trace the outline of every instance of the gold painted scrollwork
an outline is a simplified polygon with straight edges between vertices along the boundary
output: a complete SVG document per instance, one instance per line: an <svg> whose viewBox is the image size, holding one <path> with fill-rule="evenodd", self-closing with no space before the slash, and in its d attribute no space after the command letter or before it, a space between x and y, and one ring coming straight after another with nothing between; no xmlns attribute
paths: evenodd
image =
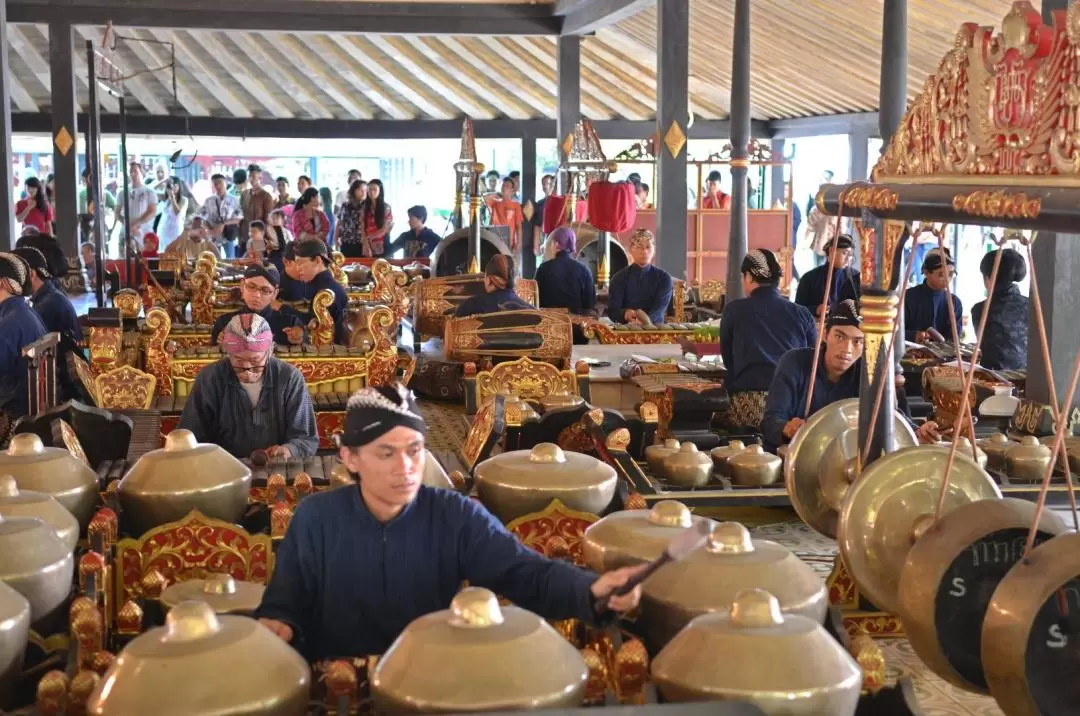
<svg viewBox="0 0 1080 716"><path fill-rule="evenodd" d="M315 327L310 333L311 341L314 346L329 346L334 344L335 325L334 321L329 312L329 308L334 302L335 297L332 291L324 289L316 293L311 302L312 311L315 317Z"/></svg>
<svg viewBox="0 0 1080 716"><path fill-rule="evenodd" d="M400 321L409 314L410 304L410 293L407 289L408 277L404 272L394 270L393 266L383 259L377 259L372 266L372 274L374 285L372 292L372 300L389 306L393 312L396 319Z"/></svg>
<svg viewBox="0 0 1080 716"><path fill-rule="evenodd" d="M1026 194L1003 191L975 191L969 194L955 194L952 199L952 207L954 211L991 219L1037 219L1041 211L1042 199L1035 197L1030 197Z"/></svg>
<svg viewBox="0 0 1080 716"><path fill-rule="evenodd" d="M892 278L899 245L904 241L907 234L907 222L886 220L884 224L884 237L885 245L883 251L883 257L880 288L889 289L892 285Z"/></svg>
<svg viewBox="0 0 1080 716"><path fill-rule="evenodd" d="M124 365L97 376L95 380L97 394L101 403L99 407L111 410L136 409L148 410L153 403L156 377L131 366Z"/></svg>
<svg viewBox="0 0 1080 716"><path fill-rule="evenodd" d="M895 210L899 199L897 192L884 187L876 187L864 185L857 185L845 190L843 197L844 206L854 209L863 209L873 211L890 211Z"/></svg>
<svg viewBox="0 0 1080 716"><path fill-rule="evenodd" d="M145 348L145 365L147 369L156 379L157 390L159 395L173 395L173 388L171 376L170 356L166 348L166 344L172 325L172 321L165 310L156 307L147 312L144 324L144 330L147 334Z"/></svg>
<svg viewBox="0 0 1080 716"><path fill-rule="evenodd" d="M476 377L477 399L481 403L489 397L500 394L514 395L526 399L538 399L561 392L576 395L578 391L576 376L573 371L561 371L550 364L531 360L527 356L516 360L498 364L490 370L479 372Z"/></svg>
<svg viewBox="0 0 1080 716"><path fill-rule="evenodd" d="M197 324L214 324L213 295L214 280L212 273L197 270L191 277L192 294L191 305L192 321Z"/></svg>

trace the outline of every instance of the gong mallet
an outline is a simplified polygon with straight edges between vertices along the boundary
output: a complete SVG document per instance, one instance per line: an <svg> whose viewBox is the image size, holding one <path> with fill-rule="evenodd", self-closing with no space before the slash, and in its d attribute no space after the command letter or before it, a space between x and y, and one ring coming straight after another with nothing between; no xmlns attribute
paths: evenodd
<svg viewBox="0 0 1080 716"><path fill-rule="evenodd" d="M664 565L681 560L705 545L711 533L713 525L709 520L703 520L684 530L676 537L670 541L661 556L649 563L647 567L622 585L614 589L603 597L596 600L594 607L599 612L606 611L609 599L614 596L622 596L629 593Z"/></svg>

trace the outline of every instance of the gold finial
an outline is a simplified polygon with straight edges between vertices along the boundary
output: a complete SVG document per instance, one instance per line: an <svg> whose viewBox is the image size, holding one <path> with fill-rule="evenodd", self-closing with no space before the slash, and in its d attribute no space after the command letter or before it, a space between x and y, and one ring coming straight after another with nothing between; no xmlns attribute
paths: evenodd
<svg viewBox="0 0 1080 716"><path fill-rule="evenodd" d="M117 626L119 631L126 634L132 634L141 632L142 628L143 614L142 608L133 600L127 600L121 607L117 614Z"/></svg>
<svg viewBox="0 0 1080 716"><path fill-rule="evenodd" d="M661 526L686 528L692 526L692 517L689 509L683 503L673 500L663 500L655 504L650 511L648 519L649 523Z"/></svg>
<svg viewBox="0 0 1080 716"><path fill-rule="evenodd" d="M766 590L754 588L741 590L736 596L731 611L731 621L735 626L745 628L761 628L782 625L784 621L778 600Z"/></svg>
<svg viewBox="0 0 1080 716"><path fill-rule="evenodd" d="M168 583L167 579L157 568L153 568L144 574L140 582L140 586L143 596L150 599L158 599Z"/></svg>
<svg viewBox="0 0 1080 716"><path fill-rule="evenodd" d="M11 438L7 453L10 456L24 456L44 453L45 448L42 441L38 435L31 433L20 433Z"/></svg>
<svg viewBox="0 0 1080 716"><path fill-rule="evenodd" d="M101 678L96 672L89 670L80 670L71 681L69 691L69 699L74 713L85 713L85 707L86 703L98 685Z"/></svg>
<svg viewBox="0 0 1080 716"><path fill-rule="evenodd" d="M293 512L287 503L283 502L277 502L273 507L271 511L271 537L274 539L280 539L284 537L291 521Z"/></svg>
<svg viewBox="0 0 1080 716"><path fill-rule="evenodd" d="M51 716L61 714L66 705L69 683L69 679L63 671L53 670L45 674L38 683L36 694L36 707L43 716Z"/></svg>
<svg viewBox="0 0 1080 716"><path fill-rule="evenodd" d="M81 611L89 609L92 610L96 608L96 603L90 598L86 596L79 596L73 600L69 608L69 622L74 622L75 618Z"/></svg>
<svg viewBox="0 0 1080 716"><path fill-rule="evenodd" d="M267 504L272 504L278 500L284 493L286 489L286 477L280 473L275 473L268 476L266 487L266 500Z"/></svg>
<svg viewBox="0 0 1080 716"><path fill-rule="evenodd" d="M294 479L294 487L298 497L311 495L314 491L314 487L312 478L307 472L299 472Z"/></svg>
<svg viewBox="0 0 1080 716"><path fill-rule="evenodd" d="M94 653L90 661L90 668L95 672L103 676L113 664L116 660L116 656L110 652L104 650L100 650Z"/></svg>
<svg viewBox="0 0 1080 716"><path fill-rule="evenodd" d="M728 521L720 523L713 527L708 539L707 550L715 554L741 554L751 552L755 549L749 531L743 524Z"/></svg>
<svg viewBox="0 0 1080 716"><path fill-rule="evenodd" d="M453 598L450 608L452 615L450 623L454 626L463 627L486 627L503 623L504 619L496 597L490 590L477 587L467 587L461 591Z"/></svg>
<svg viewBox="0 0 1080 716"><path fill-rule="evenodd" d="M84 580L87 576L94 575L99 577L103 574L106 567L105 558L99 553L92 551L88 551L80 557L78 565L80 581ZM99 584L98 589L102 589L104 585Z"/></svg>
<svg viewBox="0 0 1080 716"><path fill-rule="evenodd" d="M106 507L102 507L95 513L88 526L88 534L90 537L101 536L105 542L105 547L112 543L117 539L118 527L118 518L116 512L110 508Z"/></svg>
<svg viewBox="0 0 1080 716"><path fill-rule="evenodd" d="M324 679L327 690L335 699L345 696L351 696L356 690L358 679L356 668L347 660L338 660L333 662L328 667Z"/></svg>
<svg viewBox="0 0 1080 716"><path fill-rule="evenodd" d="M648 508L648 504L645 498L639 493L633 491L628 497L624 505L624 509L629 510L644 510Z"/></svg>

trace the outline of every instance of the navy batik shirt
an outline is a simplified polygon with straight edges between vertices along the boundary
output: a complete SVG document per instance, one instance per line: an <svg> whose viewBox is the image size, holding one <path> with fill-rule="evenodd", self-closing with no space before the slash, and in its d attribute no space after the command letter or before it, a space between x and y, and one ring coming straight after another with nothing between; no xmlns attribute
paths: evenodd
<svg viewBox="0 0 1080 716"><path fill-rule="evenodd" d="M835 383L829 380L824 364L824 350L819 358L810 412L804 415L814 352L814 348L798 348L785 353L777 365L775 374L769 388L761 429L765 439L767 449L773 450L787 442L782 433L785 423L794 418L806 418L830 404L843 399L858 397L862 362L857 360Z"/></svg>
<svg viewBox="0 0 1080 716"><path fill-rule="evenodd" d="M227 358L221 359L200 371L184 406L178 427L192 431L199 442L215 443L237 458L248 458L255 451L278 445L288 447L293 458L315 455L319 443L312 401L303 377L295 367L274 357L269 357L257 405L253 407L249 395L241 385Z"/></svg>
<svg viewBox="0 0 1080 716"><path fill-rule="evenodd" d="M818 307L824 303L826 284L828 277L828 266L824 265L813 269L804 274L799 281L794 302L809 309L811 313L816 315ZM852 268L834 269L830 294L829 306L833 306L841 301L850 299L858 301L860 294L860 273Z"/></svg>
<svg viewBox="0 0 1080 716"><path fill-rule="evenodd" d="M22 297L14 296L0 302L0 409L7 413L12 419L26 416L28 408L27 362L21 352L24 347L43 337L47 332L45 327L39 316L26 302Z"/></svg>
<svg viewBox="0 0 1080 716"><path fill-rule="evenodd" d="M725 388L729 395L744 392L763 392L769 390L777 364L782 356L789 350L814 346L817 336L815 321L808 309L783 298L774 286L758 286L748 297L731 301L726 305L720 321L720 349L726 370Z"/></svg>
<svg viewBox="0 0 1080 716"><path fill-rule="evenodd" d="M284 329L297 327L304 328L304 324L298 313L290 307L284 306L275 311L269 304L260 311L256 312L246 308L231 312L218 317L212 328L211 345L217 345L220 334L232 318L243 313L256 313L267 321L273 333L275 343L284 346L293 345Z"/></svg>
<svg viewBox="0 0 1080 716"><path fill-rule="evenodd" d="M915 342L915 333L935 328L947 341L951 342L952 330L948 312L946 308L946 291L934 291L925 282L907 290L904 303L904 323L906 340ZM963 331L962 316L963 308L960 300L955 294L951 296L958 331Z"/></svg>
<svg viewBox="0 0 1080 716"><path fill-rule="evenodd" d="M644 311L649 317L653 324L662 324L672 299L673 283L671 276L665 271L652 265L640 266L632 264L615 273L610 282L608 304L608 317L616 323L626 323L625 311L629 309Z"/></svg>
<svg viewBox="0 0 1080 716"><path fill-rule="evenodd" d="M568 252L560 251L554 259L542 263L536 271L535 278L538 285L540 306L547 308L567 308L571 314L582 315L595 308L596 300L596 292L593 278L587 267L572 257Z"/></svg>
<svg viewBox="0 0 1080 716"><path fill-rule="evenodd" d="M274 571L256 616L283 621L293 627L292 645L309 660L383 654L409 623L421 616L447 608L465 580L474 586L486 588L547 619L577 618L594 624L600 616L594 609L591 587L597 575L562 561L548 559L523 544L479 503L449 490L423 486L414 501L388 523L380 523L368 510L357 486L314 494L299 504L277 553Z"/></svg>
<svg viewBox="0 0 1080 716"><path fill-rule="evenodd" d="M344 286L336 280L330 270L322 270L307 284L312 299L320 290L331 290L334 295L334 301L328 309L330 315L334 322L335 328L335 343L343 345L347 344L345 320L348 304L348 294ZM313 312L307 319L315 318Z"/></svg>
<svg viewBox="0 0 1080 716"><path fill-rule="evenodd" d="M280 272L281 280L278 298L282 301L294 302L295 301L310 300L315 292L310 285L302 281L292 278L286 274L282 268Z"/></svg>
<svg viewBox="0 0 1080 716"><path fill-rule="evenodd" d="M979 363L990 370L1026 370L1028 335L1029 299L1021 294L1018 286L1014 283L1008 283L1005 287L994 293L984 333ZM977 331L986 304L984 300L972 306L972 319Z"/></svg>
<svg viewBox="0 0 1080 716"><path fill-rule="evenodd" d="M466 317L472 315L514 310L530 310L536 308L519 297L513 290L505 289L501 289L489 292L485 291L468 298L458 306L455 313L456 317Z"/></svg>
<svg viewBox="0 0 1080 716"><path fill-rule="evenodd" d="M79 397L79 392L74 377L69 374L67 356L71 352L80 353L79 344L84 336L75 309L66 294L57 286L55 281L45 281L31 297L32 306L42 320L47 332L58 332L61 337L57 359L57 384L59 400L63 401Z"/></svg>

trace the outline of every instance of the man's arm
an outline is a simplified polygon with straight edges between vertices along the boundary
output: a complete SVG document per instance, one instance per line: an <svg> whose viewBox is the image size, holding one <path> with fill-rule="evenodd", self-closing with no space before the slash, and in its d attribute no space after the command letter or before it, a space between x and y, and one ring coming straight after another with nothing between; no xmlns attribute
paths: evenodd
<svg viewBox="0 0 1080 716"><path fill-rule="evenodd" d="M310 626L309 618L314 614L317 595L318 573L321 557L312 538L316 523L309 515L308 505L301 503L296 510L284 538L275 552L273 574L255 614L256 618L276 620L288 624L293 632L290 644L299 651L303 652L305 632Z"/></svg>
<svg viewBox="0 0 1080 716"><path fill-rule="evenodd" d="M729 378L733 375L732 371L734 366L733 352L734 338L734 328L732 324L731 311L732 304L728 304L722 313L719 328L719 344L721 357Z"/></svg>
<svg viewBox="0 0 1080 716"><path fill-rule="evenodd" d="M910 288L905 296L904 309L904 318L905 340L915 342L917 333L924 330L915 326L915 316L913 312L911 300L915 294L913 294L914 288Z"/></svg>
<svg viewBox="0 0 1080 716"><path fill-rule="evenodd" d="M783 433L784 426L792 419L803 417L802 412L805 402L805 390L798 379L801 372L797 364L795 352L789 351L781 357L768 390L766 404L761 425L762 434L769 445L775 447L785 444L788 440Z"/></svg>
<svg viewBox="0 0 1080 716"><path fill-rule="evenodd" d="M289 371L290 376L285 391L285 420L287 421L285 439L281 445L289 448L292 458L307 457L315 454L319 443L317 426L310 395L301 375L295 371Z"/></svg>
<svg viewBox="0 0 1080 716"><path fill-rule="evenodd" d="M613 322L620 323L625 323L625 306L626 274L620 271L613 276L609 287L608 308L608 316Z"/></svg>
<svg viewBox="0 0 1080 716"><path fill-rule="evenodd" d="M665 273L662 276L647 312L654 323L660 323L664 322L668 307L670 306L673 294L673 282L671 276Z"/></svg>
<svg viewBox="0 0 1080 716"><path fill-rule="evenodd" d="M472 584L489 589L518 605L548 619L578 618L589 623L596 623L601 615L594 609L591 587L597 575L562 561L548 559L522 544L485 508L472 500L454 496L448 506L456 505L460 511L455 517L459 520L458 543L461 576Z"/></svg>
<svg viewBox="0 0 1080 716"><path fill-rule="evenodd" d="M186 401L177 428L191 430L198 442L214 442L213 435L215 427L210 416L214 415L214 411L203 411L203 404L213 405L217 403L214 387L209 377L208 367L197 376L194 386Z"/></svg>
<svg viewBox="0 0 1080 716"><path fill-rule="evenodd" d="M596 286L590 273L586 272L580 274L582 285L581 297L583 309L587 312L594 311L597 301L596 290Z"/></svg>

